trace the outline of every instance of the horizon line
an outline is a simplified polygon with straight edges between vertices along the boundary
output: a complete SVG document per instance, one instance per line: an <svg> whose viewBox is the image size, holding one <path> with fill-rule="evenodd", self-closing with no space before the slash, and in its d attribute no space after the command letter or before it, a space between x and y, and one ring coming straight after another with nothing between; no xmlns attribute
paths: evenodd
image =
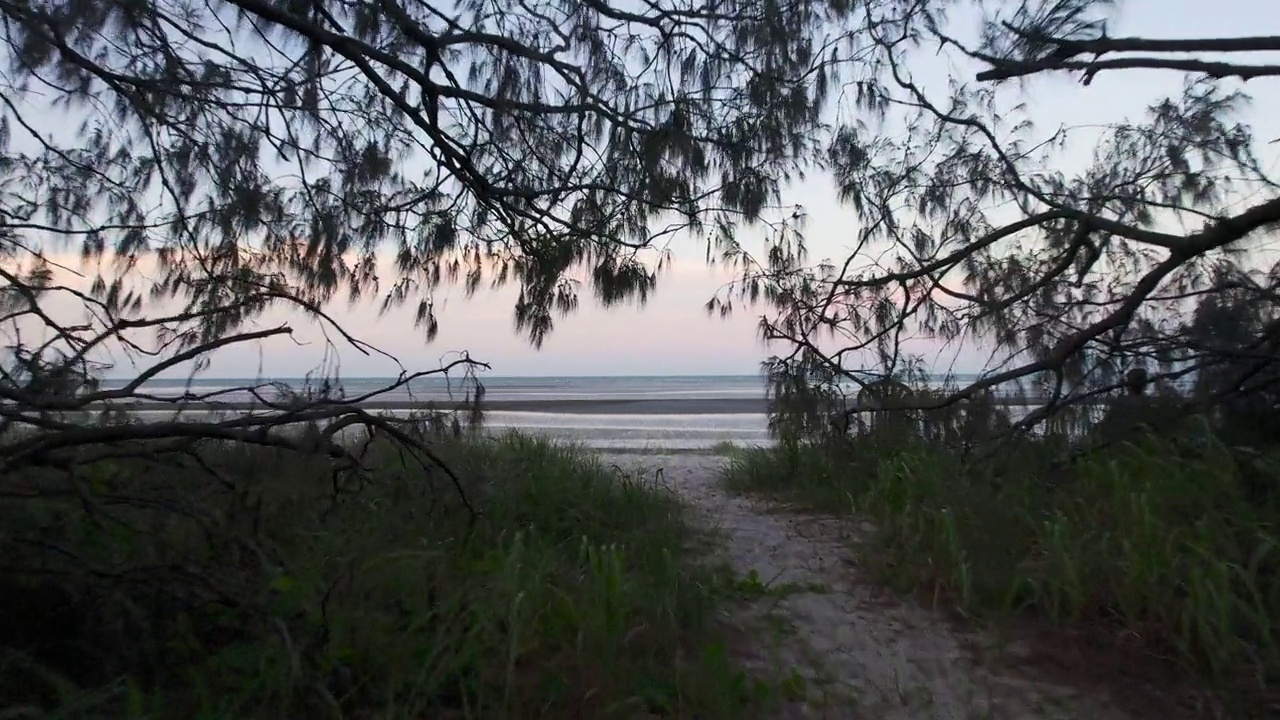
<svg viewBox="0 0 1280 720"><path fill-rule="evenodd" d="M718 373L627 374L607 374L523 375L496 375L482 376L481 379L555 379L578 378L605 379L641 378L699 378L716 377L720 378L735 377L743 378L747 377L758 378L763 377L763 373L722 372ZM238 376L156 377L149 380L246 380L261 379L265 381L305 379L306 375L282 376L271 378L244 375ZM338 379L355 380L381 380L396 379L396 375L353 375L337 377ZM442 374L423 375L413 379L461 379L463 375L448 375ZM104 376L102 380L132 380L135 376ZM951 371L955 375L980 375L982 371ZM323 379L327 376L320 375L316 379ZM949 373L938 373L944 375Z"/></svg>

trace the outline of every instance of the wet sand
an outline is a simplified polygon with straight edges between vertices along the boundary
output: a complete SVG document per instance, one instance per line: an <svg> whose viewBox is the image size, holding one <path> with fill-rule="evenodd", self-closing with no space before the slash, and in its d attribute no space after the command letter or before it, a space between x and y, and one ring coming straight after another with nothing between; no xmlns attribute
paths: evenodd
<svg viewBox="0 0 1280 720"><path fill-rule="evenodd" d="M485 400L481 405L487 411L597 415L724 415L767 414L772 402L764 398L647 398L643 399L550 399L528 400ZM144 401L114 404L117 408L144 411L174 410L201 411L241 411L274 409L261 403L231 401L218 403L200 402L176 402L171 403ZM421 400L369 400L358 405L369 411L387 410L393 411L465 409L466 405L461 402L425 399ZM1044 398L1009 398L1004 404L1011 407L1032 407L1044 404Z"/></svg>

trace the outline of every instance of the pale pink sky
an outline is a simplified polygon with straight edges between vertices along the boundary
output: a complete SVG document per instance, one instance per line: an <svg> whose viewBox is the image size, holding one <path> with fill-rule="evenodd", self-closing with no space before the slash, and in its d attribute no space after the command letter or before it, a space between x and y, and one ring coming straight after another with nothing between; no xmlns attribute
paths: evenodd
<svg viewBox="0 0 1280 720"><path fill-rule="evenodd" d="M435 298L441 331L430 344L413 324L413 303L380 315L375 301L351 308L339 301L325 310L350 333L395 356L410 370L428 369L464 350L477 360L491 363L493 375L592 375L755 374L768 351L756 332L760 310L743 307L727 318L707 315L703 306L712 293L736 274L724 267L709 268L692 245L662 274L657 291L644 307L629 304L604 310L592 301L589 288L582 289L580 309L559 320L539 350L514 332L513 311L517 287L479 291L469 300L458 287L443 289ZM297 377L319 365L330 352L321 325L290 311L274 311L261 318L257 326L270 327L286 323L294 329L293 339L280 337L220 350L205 377ZM340 372L347 377L390 375L399 371L394 363L382 357L360 355L331 333L341 359ZM45 309L59 321L74 321L81 313L78 304L67 295L52 295ZM110 376L127 376L138 371L116 350L109 360L118 365ZM90 281L56 270L56 281L72 287L85 287ZM83 268L76 257L60 254L54 260L71 268Z"/></svg>
<svg viewBox="0 0 1280 720"><path fill-rule="evenodd" d="M468 302L459 290L436 298L441 333L430 345L412 325L412 309L397 310L380 317L372 305L348 310L343 302L330 309L335 317L361 338L399 357L412 370L431 368L453 351L468 350L475 359L492 363L494 375L754 374L770 351L758 340L756 325L759 311L744 307L728 319L707 316L702 305L730 275L705 267L703 245L690 241L672 245L676 260L645 308L623 307L607 311L594 306L587 288L577 313L560 320L539 351L513 332L512 312L516 288L480 293ZM1064 76L1037 79L1029 85L1030 112L1044 136L1060 126L1094 126L1128 117L1137 120L1144 106L1160 97L1176 94L1183 79L1176 72L1128 71L1100 75L1086 88ZM1128 0L1111 35L1137 34L1158 37L1280 34L1280 15L1273 0L1218 0L1209 14L1198 0ZM206 375L213 377L256 375L291 378L319 365L326 350L314 326L291 319L302 345L280 338L254 348L245 347L220 353ZM810 216L806 232L813 260L841 256L850 245L857 218L838 204L824 177L816 176L790 191L784 203L802 203ZM1256 97L1250 117L1262 143L1280 136L1280 80L1263 78L1246 88ZM929 52L912 68L917 81L943 94L949 74L971 75L973 68L934 58ZM913 348L960 372L976 369L984 360L975 348L946 350L920 342ZM341 373L348 377L385 375L395 372L395 366L385 360L364 357L348 349L341 352ZM1090 142L1083 142L1063 162L1087 163ZM1261 146L1269 161L1279 157L1280 143ZM746 230L744 245L758 250L760 235ZM121 367L111 375L128 374Z"/></svg>

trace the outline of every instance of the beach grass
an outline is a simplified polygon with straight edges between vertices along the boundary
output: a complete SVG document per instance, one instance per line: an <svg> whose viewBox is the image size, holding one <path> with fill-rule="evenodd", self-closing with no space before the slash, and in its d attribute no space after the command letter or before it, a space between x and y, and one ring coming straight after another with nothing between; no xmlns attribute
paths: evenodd
<svg viewBox="0 0 1280 720"><path fill-rule="evenodd" d="M579 448L509 433L493 440L440 440L432 445L460 480L462 495L443 472L419 465L390 443L371 450L366 485L335 493L328 459L271 449L217 445L175 462L118 461L92 469L84 486L93 510L76 510L82 498L53 494L0 501L0 543L7 572L1 586L0 689L9 717L120 718L536 718L752 717L774 701L772 685L750 677L734 664L716 608L734 592L728 580L704 559L712 538L694 526L673 494L605 464Z"/></svg>
<svg viewBox="0 0 1280 720"><path fill-rule="evenodd" d="M1280 679L1280 452L1242 452L1217 443L1191 448L1175 439L1145 438L1101 454L1085 454L1065 465L1051 460L1063 456L1054 439L1006 439L992 452L968 457L945 447L917 441L890 442L866 435L840 444L787 444L733 454L723 479L730 489L788 499L810 509L859 519L865 523L859 554L874 568L880 581L970 619L993 623L1034 619L1038 624L1106 639L1107 650L1168 665L1175 676L1220 689L1258 711Z"/></svg>
<svg viewBox="0 0 1280 720"><path fill-rule="evenodd" d="M710 454L728 457L734 457L754 446L748 446L730 441L719 441L712 446L709 450Z"/></svg>

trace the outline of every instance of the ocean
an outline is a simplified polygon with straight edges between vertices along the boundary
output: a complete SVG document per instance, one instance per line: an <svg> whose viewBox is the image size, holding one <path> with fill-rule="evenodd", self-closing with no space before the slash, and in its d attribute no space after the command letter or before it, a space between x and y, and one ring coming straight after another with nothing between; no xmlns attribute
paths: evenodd
<svg viewBox="0 0 1280 720"><path fill-rule="evenodd" d="M765 411L765 379L759 375L714 376L548 377L484 377L487 428L495 430L511 429L580 443L597 449L640 450L660 448L690 450L707 449L726 441L742 446L771 444ZM392 412L408 412L413 406L464 399L466 388L459 378L429 377L372 398L371 404L382 406ZM232 389L265 382L239 378L152 379L141 391L160 396L203 396L214 392L219 402L244 403L253 399L249 394ZM337 382L346 398L364 396L392 383L390 378L344 378ZM303 378L281 378L273 380L296 389L306 384Z"/></svg>

